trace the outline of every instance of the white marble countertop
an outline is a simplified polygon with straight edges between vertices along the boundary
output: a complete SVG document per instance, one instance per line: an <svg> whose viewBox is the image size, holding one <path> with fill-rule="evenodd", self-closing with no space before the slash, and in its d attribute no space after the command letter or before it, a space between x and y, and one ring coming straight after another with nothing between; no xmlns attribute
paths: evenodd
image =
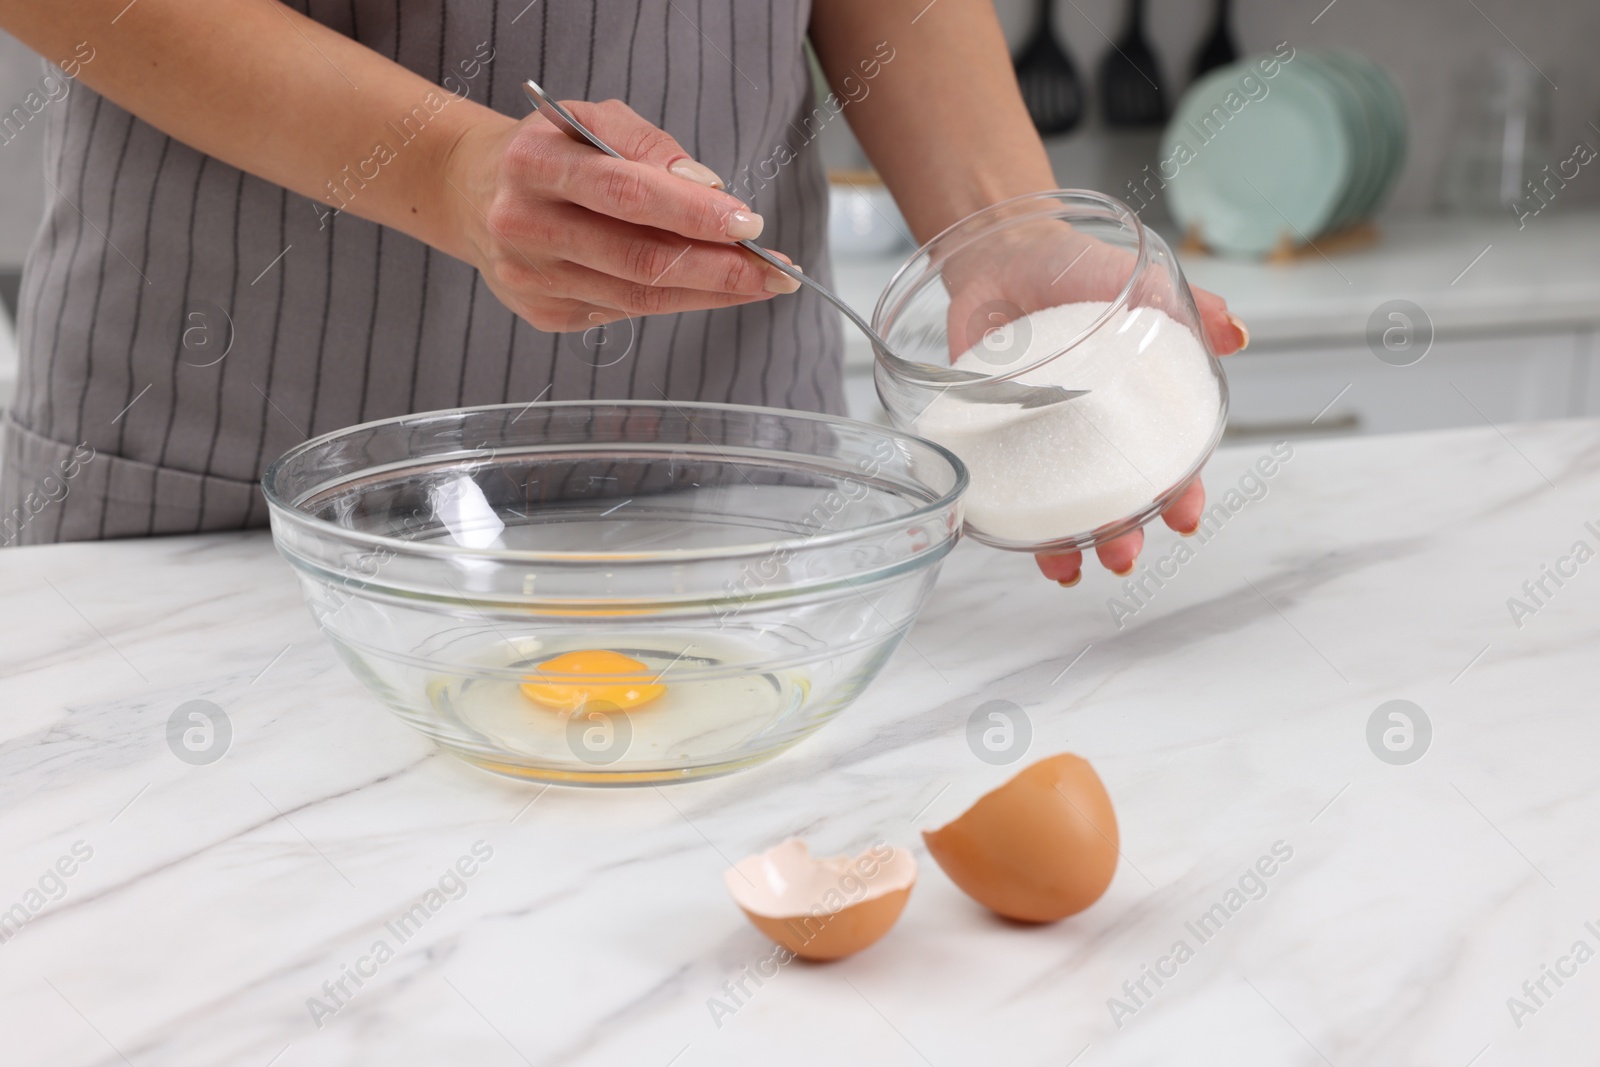
<svg viewBox="0 0 1600 1067"><path fill-rule="evenodd" d="M1592 1062L1600 1025L1600 963L1571 956L1576 941L1600 950L1600 855L1589 846L1600 811L1600 563L1559 564L1577 541L1600 546L1600 422L1572 422L1304 444L1221 528L1120 630L1106 609L1119 581L1099 572L1071 591L1039 579L1030 560L964 544L951 559L923 617L879 680L836 722L774 762L715 782L620 791L546 790L498 779L439 754L370 699L319 638L289 572L262 534L29 548L0 553L4 603L0 910L27 918L0 942L0 1024L6 1065L211 1067L804 1064L1348 1065L1562 1065ZM926 857L916 830L941 824L1018 769L979 762L963 741L968 715L994 697L1022 704L1034 726L1028 760L1068 749L1093 760L1118 806L1124 859L1106 896L1087 912L1049 927L1008 925L964 897ZM709 1003L771 951L723 892L723 867L794 833L828 854L883 841L915 849L922 875L898 928L863 954L833 965L787 964L716 1021ZM168 716L192 698L220 704L233 727L226 757L206 767L180 762L165 741ZM1406 767L1380 761L1366 743L1368 717L1390 699L1415 701L1434 725L1427 755ZM1293 857L1205 943L1187 929L1275 845ZM472 876L402 943L386 927L480 842ZM307 1004L382 940L396 953L318 1027ZM1181 939L1195 954L1116 1023L1108 1003ZM1506 604L1547 565L1577 569L1517 627ZM1214 496L1239 483L1259 449L1216 456L1207 477ZM1153 566L1180 542L1153 532L1145 559ZM1537 990L1544 965L1577 974Z"/></svg>
<svg viewBox="0 0 1600 1067"><path fill-rule="evenodd" d="M1600 325L1600 211L1551 211L1527 219L1521 229L1509 212L1485 217L1398 213L1379 221L1380 240L1373 246L1280 264L1198 255L1179 256L1190 283L1226 296L1232 309L1250 326L1253 348L1336 344L1363 345L1369 317L1378 306L1393 299L1411 300L1426 310L1439 336L1514 335L1524 332ZM855 260L838 256L835 265L840 294L868 315L905 253ZM853 365L871 366L870 348L854 336L847 337L847 357Z"/></svg>

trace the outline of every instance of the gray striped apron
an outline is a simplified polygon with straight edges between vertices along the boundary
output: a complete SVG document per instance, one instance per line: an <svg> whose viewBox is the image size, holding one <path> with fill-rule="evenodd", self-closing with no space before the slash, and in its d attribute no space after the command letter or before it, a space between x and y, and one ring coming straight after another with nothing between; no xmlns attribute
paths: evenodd
<svg viewBox="0 0 1600 1067"><path fill-rule="evenodd" d="M25 268L19 323L22 375L6 426L0 482L0 545L235 529L266 523L258 480L267 462L308 436L373 419L463 405L595 397L718 401L841 412L840 320L807 290L745 307L634 320L632 344L618 360L619 339L536 331L500 305L471 267L405 236L259 180L175 141L79 84L49 113L47 163L52 201ZM516 117L529 111L518 84L531 75L559 98L620 99L672 134L768 220L763 240L825 277L826 183L814 144L799 119L812 111L811 84L802 48L810 0L489 0L292 0L292 6L431 80ZM780 144L798 157L768 179Z"/></svg>

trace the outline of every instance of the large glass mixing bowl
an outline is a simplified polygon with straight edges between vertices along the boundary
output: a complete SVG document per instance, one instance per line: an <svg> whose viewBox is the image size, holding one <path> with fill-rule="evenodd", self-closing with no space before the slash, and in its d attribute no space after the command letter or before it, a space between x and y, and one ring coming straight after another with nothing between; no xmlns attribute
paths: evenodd
<svg viewBox="0 0 1600 1067"><path fill-rule="evenodd" d="M273 462L263 479L276 546L297 571L309 606L352 672L397 715L447 750L483 768L514 777L567 783L630 784L707 777L768 759L816 730L853 701L875 676L914 620L960 530L966 471L952 453L914 436L838 418L728 405L585 401L484 407L423 414L352 427L308 441Z"/></svg>
<svg viewBox="0 0 1600 1067"><path fill-rule="evenodd" d="M1031 552L1089 549L1142 526L1185 492L1220 439L1226 418L1227 389L1221 366L1209 349L1192 294L1172 251L1126 204L1101 194L1079 190L1054 190L1016 197L982 209L949 227L912 255L891 280L874 311L873 325L893 351L876 350L876 389L896 426L949 448L965 462L973 481L965 503L967 534L994 547ZM1088 390L1079 399L1037 408L979 403L985 381ZM938 376L952 365L984 378L952 384Z"/></svg>

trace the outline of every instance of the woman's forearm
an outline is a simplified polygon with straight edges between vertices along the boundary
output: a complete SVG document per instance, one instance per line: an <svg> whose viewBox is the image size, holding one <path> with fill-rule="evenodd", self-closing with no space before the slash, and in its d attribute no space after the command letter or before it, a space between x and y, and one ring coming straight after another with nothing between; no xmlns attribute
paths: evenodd
<svg viewBox="0 0 1600 1067"><path fill-rule="evenodd" d="M921 242L978 208L1017 194L1055 187L1053 172L1019 95L1004 37L989 0L814 0L810 35L829 80L837 84L882 41L894 48L894 58L872 83L871 91L844 111L855 133Z"/></svg>
<svg viewBox="0 0 1600 1067"><path fill-rule="evenodd" d="M367 48L273 0L77 0L70 3L0 0L0 25L51 61L71 56L82 41L93 49L93 60L80 66L77 77L97 92L184 143L246 171L324 203L401 230L455 256L467 257L457 214L471 208L443 182L444 166L456 141L473 127L501 127L514 122L433 84ZM481 55L458 58L481 65Z"/></svg>
<svg viewBox="0 0 1600 1067"><path fill-rule="evenodd" d="M468 55L448 56L443 86L434 84L343 35L272 0L0 0L0 25L50 59L64 59L86 41L95 53L75 71L90 88L198 151L324 203L396 229L477 267L496 297L540 331L584 329L625 316L728 307L795 290L796 284L732 244L760 233L762 220L671 138L619 102L569 102L581 119L625 154L620 160L570 140L542 117L518 121L463 98L473 84L485 86L492 42L484 41Z"/></svg>

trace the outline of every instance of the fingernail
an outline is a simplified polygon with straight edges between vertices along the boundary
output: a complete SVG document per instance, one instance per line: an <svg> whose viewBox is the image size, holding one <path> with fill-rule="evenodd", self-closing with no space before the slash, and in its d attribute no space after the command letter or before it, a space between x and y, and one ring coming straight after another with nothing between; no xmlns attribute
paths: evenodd
<svg viewBox="0 0 1600 1067"><path fill-rule="evenodd" d="M764 287L767 292L776 293L793 293L800 288L801 283L773 267L769 267Z"/></svg>
<svg viewBox="0 0 1600 1067"><path fill-rule="evenodd" d="M1199 526L1198 521L1194 526L1187 530L1176 531L1183 537L1192 537L1198 532Z"/></svg>
<svg viewBox="0 0 1600 1067"><path fill-rule="evenodd" d="M725 227L725 231L729 237L735 240L745 240L757 238L764 228L764 221L761 215L751 211L739 210L729 214Z"/></svg>
<svg viewBox="0 0 1600 1067"><path fill-rule="evenodd" d="M1227 315L1228 322L1236 329L1240 336L1240 342L1238 348L1241 351L1248 347L1249 341L1249 331L1243 322L1236 316L1230 312Z"/></svg>
<svg viewBox="0 0 1600 1067"><path fill-rule="evenodd" d="M724 184L719 176L709 168L692 159L685 158L677 161L668 167L669 172L681 178L716 189L722 189Z"/></svg>
<svg viewBox="0 0 1600 1067"><path fill-rule="evenodd" d="M1064 588L1071 588L1077 585L1081 581L1082 573L1081 569L1069 580L1058 580L1057 584Z"/></svg>
<svg viewBox="0 0 1600 1067"><path fill-rule="evenodd" d="M1135 571L1135 563L1130 563L1126 569L1112 572L1119 577L1128 577Z"/></svg>

